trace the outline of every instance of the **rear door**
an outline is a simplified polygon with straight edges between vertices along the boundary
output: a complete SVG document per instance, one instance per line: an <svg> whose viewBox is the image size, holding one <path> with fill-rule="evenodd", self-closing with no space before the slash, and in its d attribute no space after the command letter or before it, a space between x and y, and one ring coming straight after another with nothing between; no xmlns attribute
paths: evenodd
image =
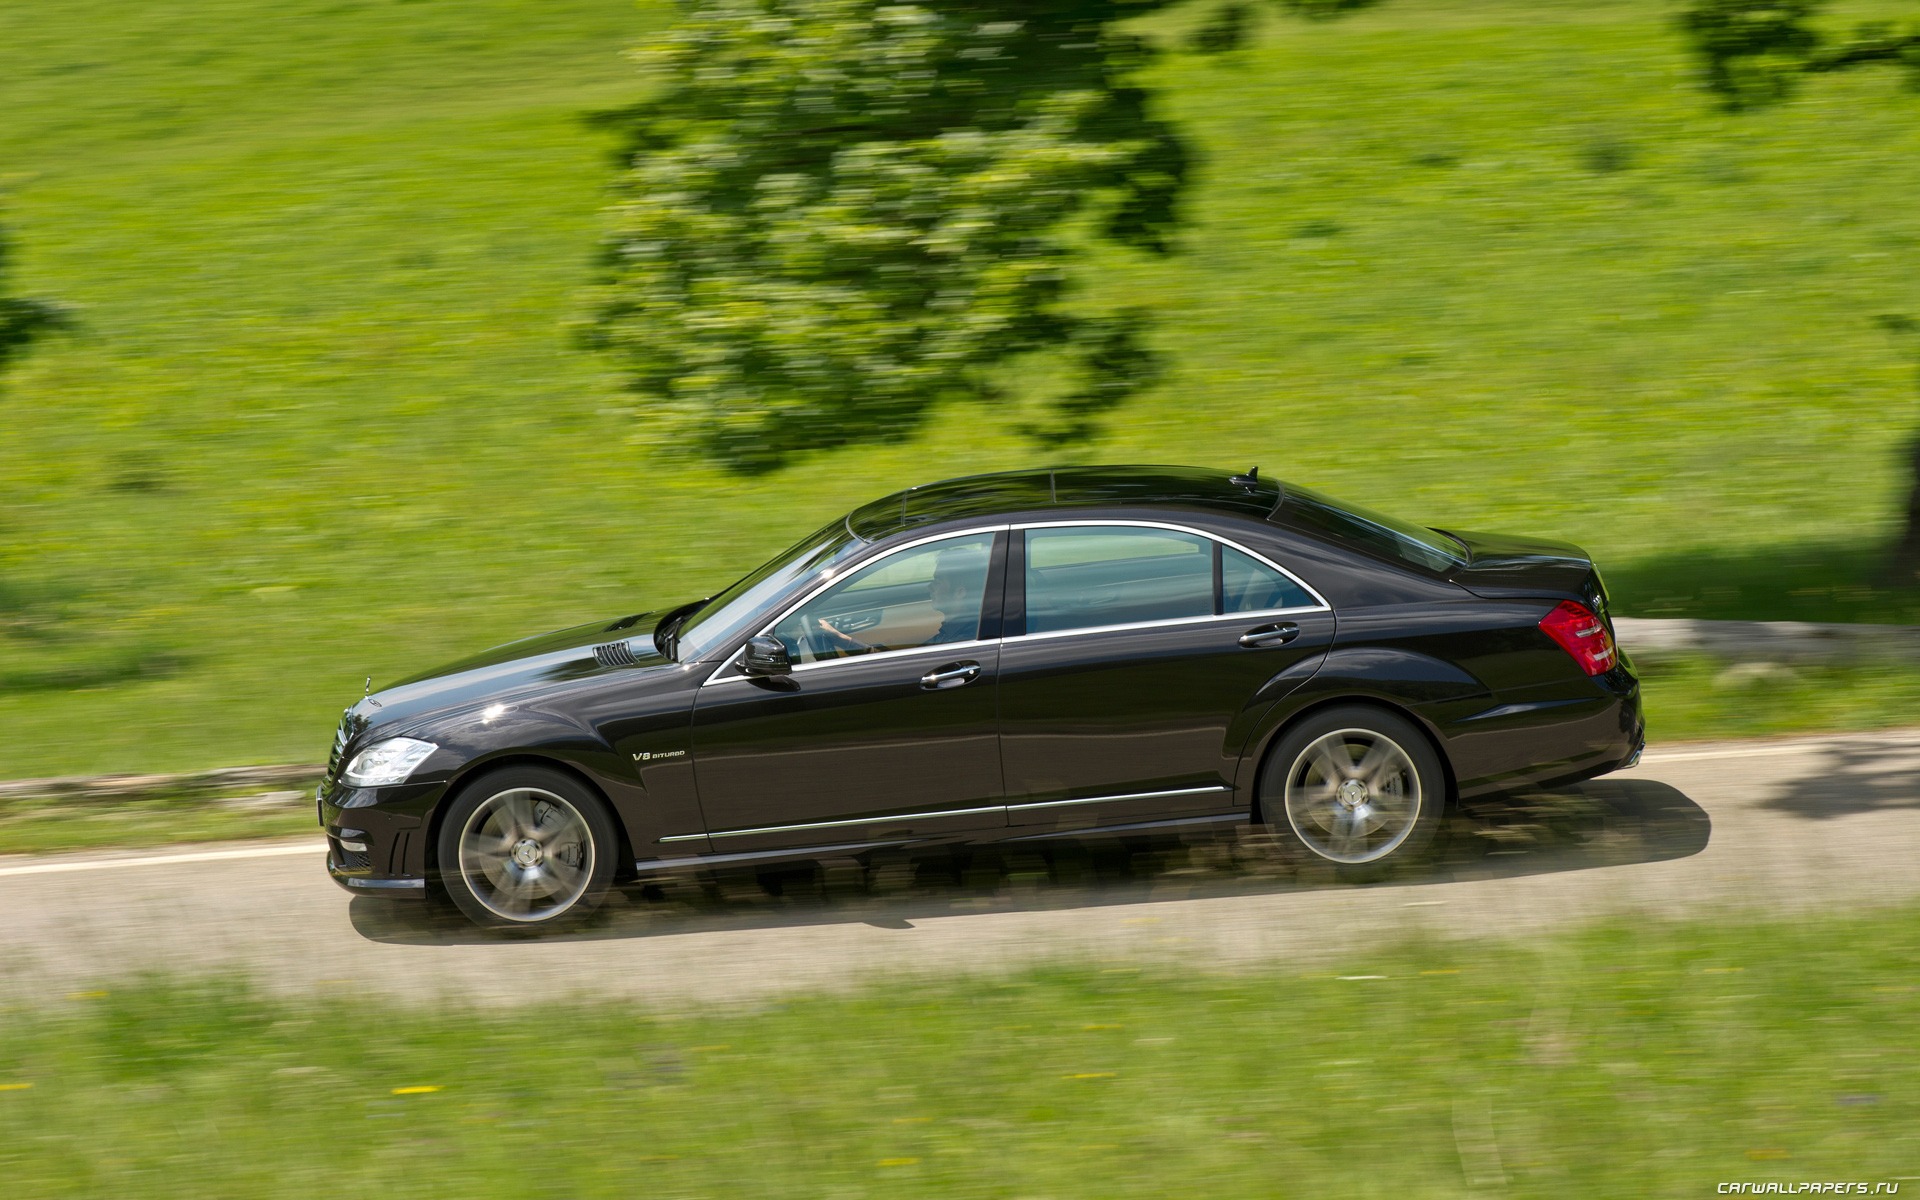
<svg viewBox="0 0 1920 1200"><path fill-rule="evenodd" d="M1229 812L1246 805L1232 793L1245 712L1257 702L1262 707L1308 676L1333 640L1334 617L1320 596L1278 564L1203 531L1171 524L1114 521L1057 523L1016 530L1008 558L1008 612L999 664L1000 742L1011 824L1065 829Z"/></svg>

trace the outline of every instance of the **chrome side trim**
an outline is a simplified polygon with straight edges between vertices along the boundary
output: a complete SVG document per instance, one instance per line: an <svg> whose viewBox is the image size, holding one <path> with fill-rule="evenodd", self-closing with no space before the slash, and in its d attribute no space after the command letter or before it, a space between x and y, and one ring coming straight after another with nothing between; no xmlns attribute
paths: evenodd
<svg viewBox="0 0 1920 1200"><path fill-rule="evenodd" d="M1123 794L1040 802L1024 803L1006 806L1009 812L1100 803L1231 792L1232 788L1222 785L1209 786L1172 790Z"/></svg>
<svg viewBox="0 0 1920 1200"><path fill-rule="evenodd" d="M1291 615L1300 615L1331 611L1323 607L1296 607L1288 608L1128 623L1029 633L1003 639L1005 643L1155 628L1203 624L1209 622L1239 622Z"/></svg>
<svg viewBox="0 0 1920 1200"><path fill-rule="evenodd" d="M1011 805L994 805L948 810L939 810L836 820L664 836L657 840L661 843L676 843L703 839L792 832L814 829L837 828L936 818L1024 811L1033 809L1216 793L1229 793L1233 790L1224 784L1203 787L1123 794Z"/></svg>
<svg viewBox="0 0 1920 1200"><path fill-rule="evenodd" d="M788 674L798 674L823 668L844 667L860 663L951 651L962 653L996 647L1000 644L999 639L930 644L916 647L909 647L794 665ZM741 674L721 677L717 671L700 685L747 681L752 677ZM737 665L737 655L725 662L723 666Z"/></svg>
<svg viewBox="0 0 1920 1200"><path fill-rule="evenodd" d="M380 879L349 877L340 877L348 887L382 890L424 889L425 879Z"/></svg>
<svg viewBox="0 0 1920 1200"><path fill-rule="evenodd" d="M1004 806L992 805L983 807L896 814L818 822L716 831L703 835L677 835L660 839L661 842L690 840L699 836L718 838L879 824L892 822L1004 812Z"/></svg>
<svg viewBox="0 0 1920 1200"><path fill-rule="evenodd" d="M934 535L908 542L840 571L829 571L817 586L764 623L753 636L762 635L852 571L882 561L899 552L940 541L1000 531L1063 528L1114 527L1165 529L1200 537L1231 548L1284 575L1314 599L1315 605L1101 626L1023 634L1001 640L1007 642L1195 624L1213 621L1234 621L1333 611L1321 593L1290 570L1231 538L1179 523L1124 519L1089 518L1000 524L978 527ZM875 654L796 665L794 672L884 657L992 645L988 640L881 651ZM740 650L722 660L700 687L750 678L740 673L724 674L731 668L737 671Z"/></svg>

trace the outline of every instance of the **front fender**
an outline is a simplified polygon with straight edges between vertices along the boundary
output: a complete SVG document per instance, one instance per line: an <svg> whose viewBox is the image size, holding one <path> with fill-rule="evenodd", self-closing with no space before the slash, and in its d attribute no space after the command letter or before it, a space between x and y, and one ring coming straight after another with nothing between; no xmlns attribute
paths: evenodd
<svg viewBox="0 0 1920 1200"><path fill-rule="evenodd" d="M509 710L490 721L480 720L440 729L422 729L414 735L435 741L440 747L435 759L445 756L459 764L450 771L440 803L427 819L429 840L437 834L438 820L448 801L468 782L492 768L510 763L550 764L580 777L606 799L631 848L651 844L661 833L703 828L689 788L650 788L633 762L589 725L538 709Z"/></svg>

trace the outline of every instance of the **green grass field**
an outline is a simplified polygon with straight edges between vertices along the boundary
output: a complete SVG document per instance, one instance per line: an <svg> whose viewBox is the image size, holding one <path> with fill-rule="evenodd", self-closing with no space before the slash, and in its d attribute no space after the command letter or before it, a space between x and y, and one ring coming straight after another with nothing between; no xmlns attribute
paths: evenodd
<svg viewBox="0 0 1920 1200"><path fill-rule="evenodd" d="M609 145L583 118L645 93L621 51L667 15L623 0L207 0L129 5L72 0L0 9L0 179L12 188L18 291L79 305L83 328L31 354L0 391L0 777L315 760L341 705L375 682L483 643L705 593L839 510L910 482L1044 461L978 410L953 410L905 445L828 455L767 478L740 478L663 459L637 402L564 334L593 252ZM1873 558L1903 491L1898 448L1920 421L1913 367L1872 318L1920 309L1920 102L1889 72L1822 78L1782 110L1729 118L1695 91L1665 3L1391 0L1339 23L1269 22L1256 46L1216 59L1170 54L1151 78L1203 154L1182 255L1160 263L1104 250L1089 267L1092 297L1142 299L1160 309L1169 378L1068 458L1249 465L1423 520L1568 537L1596 551L1629 613L1920 620L1920 599L1873 590ZM1157 15L1148 28L1175 43L1196 9ZM1842 3L1837 21L1894 8Z"/></svg>
<svg viewBox="0 0 1920 1200"><path fill-rule="evenodd" d="M1095 962L1007 976L869 985L846 995L796 997L753 1010L645 1011L612 1002L476 1012L454 1002L400 1008L344 993L274 1000L233 982L139 983L14 1004L0 1023L0 1163L14 1196L415 1195L426 1197L839 1196L1272 1197L1709 1196L1719 1181L1895 1181L1920 1175L1920 910L1907 908L1798 921L1614 925L1522 948L1483 943L1421 944L1356 954L1337 970L1265 970L1226 977Z"/></svg>

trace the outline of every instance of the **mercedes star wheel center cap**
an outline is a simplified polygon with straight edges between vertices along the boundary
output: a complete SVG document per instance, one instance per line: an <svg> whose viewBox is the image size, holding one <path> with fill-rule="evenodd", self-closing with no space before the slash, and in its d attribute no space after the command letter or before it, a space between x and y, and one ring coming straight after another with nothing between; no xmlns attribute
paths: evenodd
<svg viewBox="0 0 1920 1200"><path fill-rule="evenodd" d="M516 843L512 851L513 860L520 867L529 869L538 865L541 861L543 856L538 843L530 839L524 839Z"/></svg>
<svg viewBox="0 0 1920 1200"><path fill-rule="evenodd" d="M1347 780L1340 785L1338 791L1339 801L1349 809L1358 808L1369 800L1369 790L1365 782L1358 780Z"/></svg>

